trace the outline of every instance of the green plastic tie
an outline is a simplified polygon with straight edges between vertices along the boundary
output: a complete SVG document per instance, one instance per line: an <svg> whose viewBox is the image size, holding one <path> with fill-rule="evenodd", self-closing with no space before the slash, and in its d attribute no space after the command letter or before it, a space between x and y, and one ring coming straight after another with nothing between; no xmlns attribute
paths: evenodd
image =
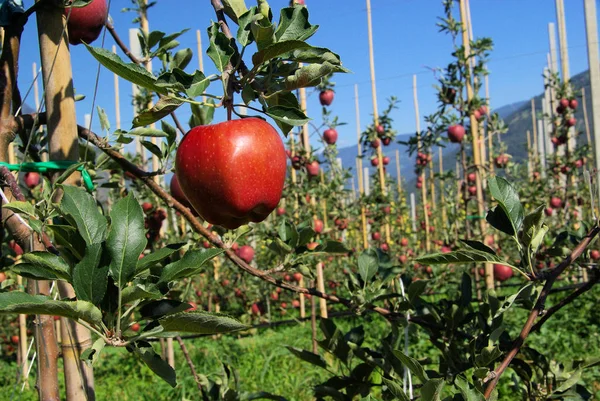
<svg viewBox="0 0 600 401"><path fill-rule="evenodd" d="M485 216L475 215L469 215L468 214L467 219L473 220L477 219L481 219L485 218Z"/></svg>
<svg viewBox="0 0 600 401"><path fill-rule="evenodd" d="M41 174L51 172L65 170L79 162L72 161L49 161L45 162L29 162L18 164L11 164L3 162L0 162L0 167L3 166L7 168L11 171L36 172ZM89 173L82 164L75 170L81 173L85 188L89 191L93 191L95 188L93 181Z"/></svg>

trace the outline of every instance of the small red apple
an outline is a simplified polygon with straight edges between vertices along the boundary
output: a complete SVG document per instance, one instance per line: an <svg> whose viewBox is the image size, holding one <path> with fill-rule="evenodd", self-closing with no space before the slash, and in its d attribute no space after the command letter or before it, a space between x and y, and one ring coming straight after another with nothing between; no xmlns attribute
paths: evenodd
<svg viewBox="0 0 600 401"><path fill-rule="evenodd" d="M312 250L316 249L319 245L319 243L315 242L311 242L306 245L307 249L312 251ZM288 279L287 281L289 281Z"/></svg>
<svg viewBox="0 0 600 401"><path fill-rule="evenodd" d="M9 241L9 247L14 251L16 256L24 255L23 254L23 250L20 245L13 240Z"/></svg>
<svg viewBox="0 0 600 401"><path fill-rule="evenodd" d="M388 165L390 161L390 158L388 156L384 156L382 159L383 163L383 165Z"/></svg>
<svg viewBox="0 0 600 401"><path fill-rule="evenodd" d="M551 216L553 215L553 211L554 209L547 207L549 208L545 208L545 212L546 216Z"/></svg>
<svg viewBox="0 0 600 401"><path fill-rule="evenodd" d="M554 209L561 208L563 203L561 198L556 197L552 197L550 201L550 206Z"/></svg>
<svg viewBox="0 0 600 401"><path fill-rule="evenodd" d="M19 336L15 335L13 335L12 337L11 335L11 340L12 344L16 344L15 345L19 344Z"/></svg>
<svg viewBox="0 0 600 401"><path fill-rule="evenodd" d="M559 104L562 108L567 109L565 108L569 107L569 103L570 103L568 99L564 98L562 98L561 100L560 98Z"/></svg>
<svg viewBox="0 0 600 401"><path fill-rule="evenodd" d="M371 140L371 144L370 144L372 148L377 148L379 147L381 142L379 138L375 138L372 142Z"/></svg>
<svg viewBox="0 0 600 401"><path fill-rule="evenodd" d="M328 128L330 129L325 130L323 136L324 141L328 144L331 145L335 144L338 138L338 134L336 130L332 128Z"/></svg>
<svg viewBox="0 0 600 401"><path fill-rule="evenodd" d="M475 196L477 193L477 187L475 186L469 186L468 188L468 192L471 196Z"/></svg>
<svg viewBox="0 0 600 401"><path fill-rule="evenodd" d="M96 40L100 34L108 16L108 10L106 0L93 0L84 7L79 7L65 8L64 13L67 17L67 28L70 45L79 45L82 41L89 44Z"/></svg>
<svg viewBox="0 0 600 401"><path fill-rule="evenodd" d="M406 255L403 254L398 257L399 262L403 264L407 262L408 258Z"/></svg>
<svg viewBox="0 0 600 401"><path fill-rule="evenodd" d="M181 189L196 211L208 222L233 230L244 224L263 221L279 204L286 176L286 155L283 143L279 135L271 125L259 118L250 117L206 126L198 126L189 131L180 144L176 156L176 172Z"/></svg>
<svg viewBox="0 0 600 401"><path fill-rule="evenodd" d="M320 166L318 160L317 162L316 160L312 162L307 164L306 167L307 172L310 178L311 177L315 177L319 175Z"/></svg>
<svg viewBox="0 0 600 401"><path fill-rule="evenodd" d="M196 303L189 301L191 302L187 302L190 306L191 307L186 310L187 311L193 311L197 310L198 307Z"/></svg>
<svg viewBox="0 0 600 401"><path fill-rule="evenodd" d="M296 299L295 298L292 302L293 309L294 308L299 308L300 306L300 301Z"/></svg>
<svg viewBox="0 0 600 401"><path fill-rule="evenodd" d="M466 132L464 127L461 125L453 125L449 127L447 131L449 140L454 143L458 143L462 142Z"/></svg>
<svg viewBox="0 0 600 401"><path fill-rule="evenodd" d="M26 172L24 178L26 186L30 189L32 189L39 185L41 180L40 181L40 177L39 173L35 172Z"/></svg>
<svg viewBox="0 0 600 401"><path fill-rule="evenodd" d="M382 243L380 247L380 249L384 252L388 252L389 250L389 245L386 243Z"/></svg>
<svg viewBox="0 0 600 401"><path fill-rule="evenodd" d="M253 303L251 307L251 312L252 314L257 316L262 314L262 311L260 307L257 303Z"/></svg>
<svg viewBox="0 0 600 401"><path fill-rule="evenodd" d="M513 269L508 266L501 264L494 264L493 266L495 279L501 282L505 281L512 277L513 275Z"/></svg>
<svg viewBox="0 0 600 401"><path fill-rule="evenodd" d="M302 274L298 272L297 272L292 275L295 282L296 281L298 284L302 279Z"/></svg>
<svg viewBox="0 0 600 401"><path fill-rule="evenodd" d="M378 232L373 232L371 235L372 240L377 241L379 241L381 238L381 234Z"/></svg>
<svg viewBox="0 0 600 401"><path fill-rule="evenodd" d="M132 331L137 332L140 330L140 324L136 322L137 323L132 324L130 327Z"/></svg>
<svg viewBox="0 0 600 401"><path fill-rule="evenodd" d="M152 203L148 202L144 202L143 204L142 202L142 207L143 211L147 213L153 209L153 207Z"/></svg>
<svg viewBox="0 0 600 401"><path fill-rule="evenodd" d="M375 157L371 159L371 164L373 167L377 167L379 165L379 161L378 157Z"/></svg>
<svg viewBox="0 0 600 401"><path fill-rule="evenodd" d="M276 210L276 214L279 216L284 215L286 213L286 209L283 207L278 207Z"/></svg>
<svg viewBox="0 0 600 401"><path fill-rule="evenodd" d="M467 180L470 182L475 182L476 180L476 173L472 172L467 175Z"/></svg>
<svg viewBox="0 0 600 401"><path fill-rule="evenodd" d="M590 252L590 256L592 260L596 261L600 259L600 251L598 250L591 250Z"/></svg>
<svg viewBox="0 0 600 401"><path fill-rule="evenodd" d="M324 228L324 224L322 220L318 219L314 219L316 220L313 220L313 230L318 234L322 233Z"/></svg>
<svg viewBox="0 0 600 401"><path fill-rule="evenodd" d="M577 99L571 99L569 102L569 106L572 110L576 110L578 106L578 102Z"/></svg>
<svg viewBox="0 0 600 401"><path fill-rule="evenodd" d="M410 241L406 238L402 238L400 242L400 245L404 247L408 246L409 242Z"/></svg>
<svg viewBox="0 0 600 401"><path fill-rule="evenodd" d="M569 127L573 127L575 126L577 121L576 118L572 117L566 121L566 125Z"/></svg>
<svg viewBox="0 0 600 401"><path fill-rule="evenodd" d="M391 142L391 138L390 137L386 137L382 139L382 142L384 146L388 146Z"/></svg>
<svg viewBox="0 0 600 401"><path fill-rule="evenodd" d="M245 246L240 247L238 251L237 252L238 257L239 257L247 263L249 263L253 260L254 256L254 250L251 246L247 245L243 245Z"/></svg>
<svg viewBox="0 0 600 401"><path fill-rule="evenodd" d="M321 105L326 106L330 106L334 99L334 91L329 89L321 92L320 91L319 98Z"/></svg>

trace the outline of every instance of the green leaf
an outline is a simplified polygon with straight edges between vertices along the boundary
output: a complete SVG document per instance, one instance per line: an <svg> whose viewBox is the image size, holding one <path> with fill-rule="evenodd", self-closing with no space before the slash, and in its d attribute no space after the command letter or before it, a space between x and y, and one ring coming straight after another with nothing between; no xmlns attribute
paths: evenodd
<svg viewBox="0 0 600 401"><path fill-rule="evenodd" d="M137 342L133 348L134 353L156 374L174 388L177 384L175 370L157 354L149 344L145 343Z"/></svg>
<svg viewBox="0 0 600 401"><path fill-rule="evenodd" d="M11 270L20 275L29 278L40 280L59 280L70 281L71 278L69 265L60 257L48 252L35 251L37 252L25 253L22 257L22 262L11 266Z"/></svg>
<svg viewBox="0 0 600 401"><path fill-rule="evenodd" d="M250 26L252 34L257 46L257 50L261 50L272 44L274 41L274 36L275 28L273 24L266 18L260 14L256 14L253 18L253 20Z"/></svg>
<svg viewBox="0 0 600 401"><path fill-rule="evenodd" d="M421 364L415 359L405 354L399 350L394 350L393 353L411 372L413 374L422 382L420 383L426 383L429 379L428 375L426 374L425 370Z"/></svg>
<svg viewBox="0 0 600 401"><path fill-rule="evenodd" d="M218 71L222 73L225 69L231 58L234 55L235 51L231 44L231 42L223 33L219 31L219 24L213 22L208 31L209 42L210 42L207 52L208 55L214 63Z"/></svg>
<svg viewBox="0 0 600 401"><path fill-rule="evenodd" d="M486 252L483 252L472 249L465 249L463 250L459 250L447 253L437 253L416 258L415 261L422 264L438 264L467 263L471 263L486 262L507 264L497 256Z"/></svg>
<svg viewBox="0 0 600 401"><path fill-rule="evenodd" d="M524 217L524 211L517 192L511 184L502 177L492 176L488 180L488 187L492 196L498 203L508 217L513 228L513 234L519 233Z"/></svg>
<svg viewBox="0 0 600 401"><path fill-rule="evenodd" d="M0 313L23 314L37 314L63 316L76 320L80 319L100 328L102 323L102 312L92 304L85 301L56 301L48 297L39 295L31 295L23 292L15 291L0 293Z"/></svg>
<svg viewBox="0 0 600 401"><path fill-rule="evenodd" d="M73 224L78 230L81 236L87 244L100 243L105 240L107 229L107 223L106 219L99 210L95 200L90 194L83 189L78 187L63 185L63 196L61 201L60 208L63 213Z"/></svg>
<svg viewBox="0 0 600 401"><path fill-rule="evenodd" d="M84 162L74 164L70 165L67 169L63 171L59 177L53 182L56 184L61 184L67 180L70 176L82 166L86 165L86 163Z"/></svg>
<svg viewBox="0 0 600 401"><path fill-rule="evenodd" d="M161 128L167 135L167 143L170 145L174 143L175 143L177 136L177 130L172 126L166 122L165 121L161 121Z"/></svg>
<svg viewBox="0 0 600 401"><path fill-rule="evenodd" d="M322 78L337 72L348 72L348 70L340 66L336 66L327 62L320 64L309 64L297 69L294 74L285 78L285 90L292 91L300 88L316 86L321 82Z"/></svg>
<svg viewBox="0 0 600 401"><path fill-rule="evenodd" d="M199 104L190 104L192 115L190 118L189 123L190 127L194 127L202 125L208 125L212 122L214 115L215 108L214 107L198 105ZM208 98L207 103L214 104L214 100Z"/></svg>
<svg viewBox="0 0 600 401"><path fill-rule="evenodd" d="M186 49L182 49L178 51L174 54L172 59L170 65L171 70L175 68L184 69L190 62L193 56L193 51L187 47Z"/></svg>
<svg viewBox="0 0 600 401"><path fill-rule="evenodd" d="M486 216L486 220L490 223L490 225L506 234L513 236L515 233L514 228L508 216L505 212L500 206L497 206L489 210Z"/></svg>
<svg viewBox="0 0 600 401"><path fill-rule="evenodd" d="M404 391L401 385L398 383L392 380L390 380L384 377L383 381L387 388L397 400L404 401L410 401L410 399Z"/></svg>
<svg viewBox="0 0 600 401"><path fill-rule="evenodd" d="M467 240L460 240L460 242L464 244L471 249L487 253L494 255L496 255L496 253L494 250L483 243L479 241Z"/></svg>
<svg viewBox="0 0 600 401"><path fill-rule="evenodd" d="M46 226L53 232L54 236L55 245L61 246L65 248L78 260L82 259L84 255L86 246L85 242L77 230L73 227L69 225L53 225L51 224Z"/></svg>
<svg viewBox="0 0 600 401"><path fill-rule="evenodd" d="M110 129L110 123L107 115L105 111L102 107L98 106L97 107L97 111L101 126L102 131L109 131ZM88 128L90 127L86 127L84 128Z"/></svg>
<svg viewBox="0 0 600 401"><path fill-rule="evenodd" d="M320 244L315 250L315 252L336 253L345 254L349 252L349 251L345 246L344 244L338 241L330 240L326 240L324 244Z"/></svg>
<svg viewBox="0 0 600 401"><path fill-rule="evenodd" d="M226 15L230 18L236 23L238 23L238 18L244 14L247 10L244 0L222 0L222 1Z"/></svg>
<svg viewBox="0 0 600 401"><path fill-rule="evenodd" d="M331 52L328 48L311 47L309 48L303 48L292 51L289 55L283 55L282 58L304 63L313 64L319 64L328 63L337 66L341 66L341 60L338 54Z"/></svg>
<svg viewBox="0 0 600 401"><path fill-rule="evenodd" d="M428 280L418 280L410 283L406 292L407 298L412 305L425 290L429 282Z"/></svg>
<svg viewBox="0 0 600 401"><path fill-rule="evenodd" d="M158 121L172 113L184 103L180 100L176 99L167 96L165 96L159 99L160 100L149 109L140 112L133 120L133 127L139 127L149 125Z"/></svg>
<svg viewBox="0 0 600 401"><path fill-rule="evenodd" d="M525 249L531 245L534 238L538 232L542 227L544 220L544 211L545 205L542 204L536 208L533 212L529 213L523 220L523 228L520 234L520 240Z"/></svg>
<svg viewBox="0 0 600 401"><path fill-rule="evenodd" d="M295 40L290 40L286 41L278 42L270 45L255 53L252 57L252 61L255 66L262 64L282 55L297 49L310 48L311 46L303 41Z"/></svg>
<svg viewBox="0 0 600 401"><path fill-rule="evenodd" d="M310 227L305 227L300 229L298 233L298 246L302 246L306 245L313 239L316 234L314 230L309 226Z"/></svg>
<svg viewBox="0 0 600 401"><path fill-rule="evenodd" d="M253 7L239 17L238 22L239 27L237 31L237 39L243 48L244 47L248 46L253 40L251 29L251 25L255 15L257 11L257 7Z"/></svg>
<svg viewBox="0 0 600 401"><path fill-rule="evenodd" d="M278 230L279 238L286 244L291 248L295 248L298 244L298 240L299 238L297 230L294 224L286 220L283 220L280 225Z"/></svg>
<svg viewBox="0 0 600 401"><path fill-rule="evenodd" d="M138 260L136 270L136 275L144 271L172 255L177 252L184 247L187 243L176 243L174 244L169 244L148 255L146 255L141 259Z"/></svg>
<svg viewBox="0 0 600 401"><path fill-rule="evenodd" d="M192 79L186 89L186 94L192 99L202 95L207 88L210 84L210 79L205 76L201 71L196 71L192 77Z"/></svg>
<svg viewBox="0 0 600 401"><path fill-rule="evenodd" d="M458 389L463 397L463 401L485 401L484 395L480 391L476 389L474 385L470 383L463 377L459 375L456 377L455 384Z"/></svg>
<svg viewBox="0 0 600 401"><path fill-rule="evenodd" d="M143 140L139 142L143 145L142 146L148 150L154 155L160 159L158 160L162 160L163 156L163 154L160 148L155 144L149 141Z"/></svg>
<svg viewBox="0 0 600 401"><path fill-rule="evenodd" d="M432 379L427 381L423 386L421 390L421 401L440 401L441 399L442 392L444 385L444 380L440 378L435 378L437 379Z"/></svg>
<svg viewBox="0 0 600 401"><path fill-rule="evenodd" d="M204 264L211 259L221 254L224 250L217 248L210 248L212 249L200 250L191 250L186 253L183 258L164 267L160 276L159 283L165 283L185 277L190 277L198 273L202 270Z"/></svg>
<svg viewBox="0 0 600 401"><path fill-rule="evenodd" d="M139 203L131 192L127 197L120 199L113 207L110 214L111 222L111 230L107 240L107 249L111 259L109 271L114 280L118 288L124 288L134 275L139 257L141 253L145 248L147 243L145 226L144 225L144 214Z"/></svg>
<svg viewBox="0 0 600 401"><path fill-rule="evenodd" d="M289 7L281 9L280 17L277 29L275 32L275 40L278 42L292 40L306 41L309 38L317 31L319 25L312 26L308 21L308 9L305 7Z"/></svg>
<svg viewBox="0 0 600 401"><path fill-rule="evenodd" d="M583 368L581 367L574 371L568 379L561 383L559 387L558 386L554 392L555 393L560 393L565 391L577 384L577 383L581 378L583 372Z"/></svg>
<svg viewBox="0 0 600 401"><path fill-rule="evenodd" d="M227 315L216 313L212 313L201 311L194 311L190 312L183 312L167 316L158 321L164 329L168 331L188 332L202 334L214 334L227 333L246 329L250 327Z"/></svg>
<svg viewBox="0 0 600 401"><path fill-rule="evenodd" d="M91 348L84 350L81 354L81 359L93 365L99 358L100 353L104 348L106 344L105 340L102 338L98 338L93 344Z"/></svg>
<svg viewBox="0 0 600 401"><path fill-rule="evenodd" d="M126 287L122 292L122 303L127 304L140 299L148 300L152 300L157 299L162 297L162 295L158 289L154 284L143 284L139 283Z"/></svg>
<svg viewBox="0 0 600 401"><path fill-rule="evenodd" d="M322 368L327 369L327 363L325 359L321 356L313 353L296 347L286 346L289 351L297 357L306 362L311 363L311 364Z"/></svg>
<svg viewBox="0 0 600 401"><path fill-rule="evenodd" d="M16 213L19 213L31 216L36 217L35 208L30 202L18 201L13 201L7 204L1 206Z"/></svg>
<svg viewBox="0 0 600 401"><path fill-rule="evenodd" d="M176 300L164 299L160 299L162 300L151 301L142 306L139 311L142 318L147 319L157 319L167 315L170 315L188 310L193 306L188 303Z"/></svg>
<svg viewBox="0 0 600 401"><path fill-rule="evenodd" d="M365 285L374 277L378 270L379 266L379 259L376 251L370 249L361 253L361 254L358 258L358 272L361 278Z"/></svg>
<svg viewBox="0 0 600 401"><path fill-rule="evenodd" d="M291 130L293 126L301 126L305 124L310 120L300 109L296 109L284 106L274 106L270 107L266 110L266 114L277 122L281 129L284 134L286 134Z"/></svg>
<svg viewBox="0 0 600 401"><path fill-rule="evenodd" d="M108 283L108 269L110 261L106 260L106 256L103 252L104 244L91 244L86 248L85 255L81 261L73 268L73 285L77 299L90 302L97 306L101 302L105 295Z"/></svg>
<svg viewBox="0 0 600 401"><path fill-rule="evenodd" d="M494 319L501 315L513 305L515 301L528 299L531 297L532 293L535 289L534 283L529 283L520 288L518 292L504 299L502 303L494 315Z"/></svg>
<svg viewBox="0 0 600 401"><path fill-rule="evenodd" d="M90 45L83 43L95 59L107 69L124 79L136 85L164 95L167 95L167 90L156 85L156 77L144 68L134 63L126 63L117 55L108 50L102 48L89 46Z"/></svg>

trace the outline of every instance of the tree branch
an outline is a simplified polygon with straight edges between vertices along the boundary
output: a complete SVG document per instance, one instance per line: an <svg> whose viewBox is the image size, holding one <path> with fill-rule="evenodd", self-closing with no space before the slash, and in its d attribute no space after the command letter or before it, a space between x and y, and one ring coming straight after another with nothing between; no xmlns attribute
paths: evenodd
<svg viewBox="0 0 600 401"><path fill-rule="evenodd" d="M519 336L514 342L512 347L499 366L487 376L486 380L491 380L488 385L485 391L485 398L489 399L501 376L516 355L530 333L537 317L541 315L545 307L545 302L547 297L550 293L552 287L558 276L572 264L585 250L590 243L597 235L600 231L600 226L594 226L586 236L560 264L552 271L541 292L536 303L530 313L526 322L523 327Z"/></svg>

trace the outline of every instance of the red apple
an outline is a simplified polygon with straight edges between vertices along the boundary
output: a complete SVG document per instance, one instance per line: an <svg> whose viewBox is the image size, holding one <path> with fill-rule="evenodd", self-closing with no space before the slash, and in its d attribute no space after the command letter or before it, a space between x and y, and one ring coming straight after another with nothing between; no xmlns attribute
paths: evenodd
<svg viewBox="0 0 600 401"><path fill-rule="evenodd" d="M382 142L384 146L388 146L391 142L391 138L390 137L386 137L382 139Z"/></svg>
<svg viewBox="0 0 600 401"><path fill-rule="evenodd" d="M298 272L297 272L292 275L295 282L296 281L298 284L302 279L302 274Z"/></svg>
<svg viewBox="0 0 600 401"><path fill-rule="evenodd" d="M568 99L564 98L562 98L561 100L560 98L559 104L562 108L567 109L565 108L569 107L569 103L570 103Z"/></svg>
<svg viewBox="0 0 600 401"><path fill-rule="evenodd" d="M19 336L15 335L13 335L12 337L11 335L11 340L12 344L13 344L17 345L19 342Z"/></svg>
<svg viewBox="0 0 600 401"><path fill-rule="evenodd" d="M465 128L461 125L453 125L448 128L448 132L447 130L449 140L454 143L461 143L465 135Z"/></svg>
<svg viewBox="0 0 600 401"><path fill-rule="evenodd" d="M552 197L550 201L550 206L554 209L556 209L562 207L562 199L557 197Z"/></svg>
<svg viewBox="0 0 600 401"><path fill-rule="evenodd" d="M402 238L400 242L400 245L404 247L408 246L409 242L410 241L406 238Z"/></svg>
<svg viewBox="0 0 600 401"><path fill-rule="evenodd" d="M328 128L330 129L325 130L323 136L324 141L328 144L331 145L335 144L338 138L338 134L336 130L332 128Z"/></svg>
<svg viewBox="0 0 600 401"><path fill-rule="evenodd" d="M375 157L371 159L371 164L373 167L377 167L379 164L379 162L378 157Z"/></svg>
<svg viewBox="0 0 600 401"><path fill-rule="evenodd" d="M383 165L388 165L390 161L390 158L388 156L384 156L382 159L383 163Z"/></svg>
<svg viewBox="0 0 600 401"><path fill-rule="evenodd" d="M249 222L261 222L276 208L280 201L286 174L286 157L284 145L280 137L273 127L262 119L252 117L206 126L197 126L187 133L178 148L176 158L176 172L181 189L196 211L209 223L233 229Z"/></svg>
<svg viewBox="0 0 600 401"><path fill-rule="evenodd" d="M326 106L330 106L334 99L334 91L329 89L321 92L320 91L319 98L321 105Z"/></svg>
<svg viewBox="0 0 600 401"><path fill-rule="evenodd" d="M591 250L590 252L590 256L592 260L596 261L600 259L600 251L598 250Z"/></svg>
<svg viewBox="0 0 600 401"><path fill-rule="evenodd" d="M33 189L34 188L40 184L40 176L38 173L34 172L26 172L24 176L25 183L26 185L29 189Z"/></svg>
<svg viewBox="0 0 600 401"><path fill-rule="evenodd" d="M475 186L469 186L468 188L468 192L471 196L475 196L477 192L477 187Z"/></svg>
<svg viewBox="0 0 600 401"><path fill-rule="evenodd" d="M16 256L24 255L23 254L23 250L20 245L13 240L9 241L9 247L15 252Z"/></svg>
<svg viewBox="0 0 600 401"><path fill-rule="evenodd" d="M254 256L254 250L251 246L247 245L243 245L245 246L240 247L236 253L237 253L238 257L239 257L247 263L249 263L253 260Z"/></svg>
<svg viewBox="0 0 600 401"><path fill-rule="evenodd" d="M545 212L546 216L552 216L553 214L553 210L555 209L549 208L545 208Z"/></svg>
<svg viewBox="0 0 600 401"><path fill-rule="evenodd" d="M196 303L189 301L191 302L187 302L190 306L191 307L186 310L187 311L193 311L197 310L198 307Z"/></svg>
<svg viewBox="0 0 600 401"><path fill-rule="evenodd" d="M324 228L324 224L322 220L318 219L314 219L316 220L313 220L313 230L318 234L322 233Z"/></svg>
<svg viewBox="0 0 600 401"><path fill-rule="evenodd" d="M315 160L315 161L312 162L307 164L306 167L307 172L309 176L310 177L314 177L318 176L320 168L319 162Z"/></svg>
<svg viewBox="0 0 600 401"><path fill-rule="evenodd" d="M569 102L569 106L572 110L576 110L578 106L578 102L577 99L571 99Z"/></svg>
<svg viewBox="0 0 600 401"><path fill-rule="evenodd" d="M472 172L474 173L469 173L467 176L467 180L470 182L475 182L476 180L476 173Z"/></svg>
<svg viewBox="0 0 600 401"><path fill-rule="evenodd" d="M371 143L371 147L373 148L377 148L379 147L381 142L379 138L375 138Z"/></svg>
<svg viewBox="0 0 600 401"><path fill-rule="evenodd" d="M300 303L299 300L295 299L292 301L292 305L294 308L298 308L300 307Z"/></svg>
<svg viewBox="0 0 600 401"><path fill-rule="evenodd" d="M70 45L79 45L82 41L89 44L96 40L100 34L108 16L108 10L106 0L93 0L84 7L74 8L65 8L64 13L67 17L67 28Z"/></svg>
<svg viewBox="0 0 600 401"><path fill-rule="evenodd" d="M398 258L399 262L403 264L407 262L408 258L406 255L402 255L398 256Z"/></svg>
<svg viewBox="0 0 600 401"><path fill-rule="evenodd" d="M380 249L384 252L388 252L389 250L389 245L387 243L383 243L382 245L381 243Z"/></svg>
<svg viewBox="0 0 600 401"><path fill-rule="evenodd" d="M142 202L142 207L143 211L147 213L153 209L153 207L152 203L148 202L144 202L143 204Z"/></svg>
<svg viewBox="0 0 600 401"><path fill-rule="evenodd" d="M283 207L278 207L276 210L276 214L279 216L284 215L286 213L286 209Z"/></svg>
<svg viewBox="0 0 600 401"><path fill-rule="evenodd" d="M257 303L253 303L251 307L251 311L253 315L257 315L257 316L262 314L261 308L260 307Z"/></svg>
<svg viewBox="0 0 600 401"><path fill-rule="evenodd" d="M306 245L307 249L312 251L312 250L316 249L319 245L319 243L315 242L311 242ZM286 280L289 281L291 280Z"/></svg>
<svg viewBox="0 0 600 401"><path fill-rule="evenodd" d="M372 240L377 241L379 241L381 238L381 234L378 232L373 232L371 235Z"/></svg>
<svg viewBox="0 0 600 401"><path fill-rule="evenodd" d="M384 134L385 132L385 128L383 128L383 125L377 125L379 126L375 127L375 131L377 131L377 135L380 136Z"/></svg>
<svg viewBox="0 0 600 401"><path fill-rule="evenodd" d="M186 196L183 192L180 185L178 180L177 175L173 175L173 176L170 182L170 192L173 198L179 202L186 207L193 211L195 211Z"/></svg>
<svg viewBox="0 0 600 401"><path fill-rule="evenodd" d="M483 116L487 115L488 111L487 106L485 105L483 105L478 109L481 115Z"/></svg>
<svg viewBox="0 0 600 401"><path fill-rule="evenodd" d="M474 119L480 120L482 116L482 114L479 109L477 109L473 111L473 116L476 118Z"/></svg>
<svg viewBox="0 0 600 401"><path fill-rule="evenodd" d="M577 122L576 118L572 117L570 118L566 121L566 125L569 127L574 127L576 124L576 120Z"/></svg>
<svg viewBox="0 0 600 401"><path fill-rule="evenodd" d="M502 282L507 280L513 276L513 269L508 266L500 264L495 264L493 265L494 273L494 278L499 281Z"/></svg>
<svg viewBox="0 0 600 401"><path fill-rule="evenodd" d="M132 331L137 332L140 330L140 325L139 323L135 323L130 326L130 327Z"/></svg>

